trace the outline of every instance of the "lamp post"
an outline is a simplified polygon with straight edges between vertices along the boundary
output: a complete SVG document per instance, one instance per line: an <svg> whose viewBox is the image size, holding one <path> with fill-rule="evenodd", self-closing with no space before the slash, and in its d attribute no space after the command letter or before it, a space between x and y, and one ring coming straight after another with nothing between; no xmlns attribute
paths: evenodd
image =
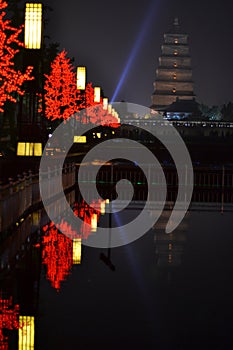
<svg viewBox="0 0 233 350"><path fill-rule="evenodd" d="M108 98L103 98L103 110L107 110L108 108Z"/></svg>
<svg viewBox="0 0 233 350"><path fill-rule="evenodd" d="M25 47L23 61L25 66L29 65L34 67L33 72L35 79L26 84L25 93L20 99L18 122L18 137L17 154L25 156L28 155L39 156L41 155L38 149L42 149L42 135L41 131L42 123L42 118L44 115L44 111L43 72L42 32L43 22L43 3L26 3L25 6L24 40L24 45ZM42 117L39 111L39 104L42 103ZM40 147L34 147L34 143L41 143ZM28 143L30 143L30 152L27 151ZM22 145L24 144L24 151Z"/></svg>
<svg viewBox="0 0 233 350"><path fill-rule="evenodd" d="M81 105L84 101L84 108L86 108L86 96L85 92L86 86L86 67L84 66L78 66L77 69L76 80L77 78L77 90L80 90L81 98Z"/></svg>
<svg viewBox="0 0 233 350"><path fill-rule="evenodd" d="M80 90L85 91L86 85L86 67L82 66L78 66L80 67L77 67L77 89Z"/></svg>
<svg viewBox="0 0 233 350"><path fill-rule="evenodd" d="M96 103L100 103L101 99L101 88L99 87L94 87L94 102Z"/></svg>
<svg viewBox="0 0 233 350"><path fill-rule="evenodd" d="M25 8L25 23L24 40L25 48L28 49L41 49L42 35L42 14L43 8L42 3L26 3Z"/></svg>

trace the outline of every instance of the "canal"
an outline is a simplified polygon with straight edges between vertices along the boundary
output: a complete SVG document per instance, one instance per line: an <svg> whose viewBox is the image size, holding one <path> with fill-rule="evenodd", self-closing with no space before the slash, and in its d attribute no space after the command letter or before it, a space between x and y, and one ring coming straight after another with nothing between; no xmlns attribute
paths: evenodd
<svg viewBox="0 0 233 350"><path fill-rule="evenodd" d="M205 210L196 206L191 208L178 228L172 234L165 234L165 227L171 212L166 210L152 229L136 241L121 247L109 249L91 248L84 243L89 236L98 234L98 225L106 225L109 221L109 214L105 214L103 203L96 202L96 209L90 209L82 200L78 192L72 191L67 194L67 198L75 214L91 225L91 229L79 228L82 237L72 239L62 234L47 217L43 208L37 208L21 221L11 234L1 243L0 288L0 349L34 349L38 350L57 349L131 349L140 347L144 349L211 349L214 345L227 350L233 343L232 331L233 325L233 285L232 281L233 269L233 243L232 210L221 212L218 206L209 207ZM126 209L121 219L126 221L137 215L139 210L137 206ZM63 231L73 232L68 222L62 221ZM114 214L111 223L114 225Z"/></svg>

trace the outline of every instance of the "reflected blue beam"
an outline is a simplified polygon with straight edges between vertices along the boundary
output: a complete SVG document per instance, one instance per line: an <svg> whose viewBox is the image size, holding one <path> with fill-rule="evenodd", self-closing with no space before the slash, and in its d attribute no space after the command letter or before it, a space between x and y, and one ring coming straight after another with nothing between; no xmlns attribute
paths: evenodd
<svg viewBox="0 0 233 350"><path fill-rule="evenodd" d="M137 286L140 293L142 297L141 299L145 306L147 310L146 310L148 314L148 317L153 320L155 316L154 313L157 311L150 308L153 304L153 298L151 293L146 282L146 279L141 266L140 265L138 260L134 253L134 252L136 248L132 249L132 243L125 245L124 246L124 247L129 264ZM125 233L123 227L124 224L121 219L121 214L117 213L114 213L114 219L117 225L117 227L121 227L122 229L122 233L121 235L123 242Z"/></svg>
<svg viewBox="0 0 233 350"><path fill-rule="evenodd" d="M130 54L117 85L113 95L111 99L111 103L112 103L117 100L116 99L125 80L129 72L135 58L139 49L141 46L146 34L148 31L154 17L156 13L156 8L159 4L160 0L152 0L140 29L138 36Z"/></svg>

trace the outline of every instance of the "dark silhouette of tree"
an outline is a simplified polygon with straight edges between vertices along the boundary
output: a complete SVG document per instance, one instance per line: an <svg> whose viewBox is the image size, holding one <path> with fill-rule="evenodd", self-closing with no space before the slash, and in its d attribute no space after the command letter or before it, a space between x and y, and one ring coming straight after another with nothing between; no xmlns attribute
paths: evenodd
<svg viewBox="0 0 233 350"><path fill-rule="evenodd" d="M223 120L226 121L233 121L233 103L231 102L227 103L229 104L224 104L221 111L223 116Z"/></svg>

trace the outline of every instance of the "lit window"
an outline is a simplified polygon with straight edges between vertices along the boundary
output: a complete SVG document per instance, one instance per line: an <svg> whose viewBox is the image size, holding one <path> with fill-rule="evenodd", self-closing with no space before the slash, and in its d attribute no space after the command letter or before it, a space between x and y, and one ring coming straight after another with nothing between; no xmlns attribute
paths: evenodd
<svg viewBox="0 0 233 350"><path fill-rule="evenodd" d="M176 74L173 74L173 79L176 80L177 78Z"/></svg>
<svg viewBox="0 0 233 350"><path fill-rule="evenodd" d="M175 56L178 55L178 51L176 50L174 50L174 54Z"/></svg>
<svg viewBox="0 0 233 350"><path fill-rule="evenodd" d="M176 38L174 42L176 43L174 44L178 44L178 39Z"/></svg>
<svg viewBox="0 0 233 350"><path fill-rule="evenodd" d="M176 69L177 66L177 63L175 61L173 65Z"/></svg>
<svg viewBox="0 0 233 350"><path fill-rule="evenodd" d="M176 93L176 88L173 88L172 92L175 93Z"/></svg>

